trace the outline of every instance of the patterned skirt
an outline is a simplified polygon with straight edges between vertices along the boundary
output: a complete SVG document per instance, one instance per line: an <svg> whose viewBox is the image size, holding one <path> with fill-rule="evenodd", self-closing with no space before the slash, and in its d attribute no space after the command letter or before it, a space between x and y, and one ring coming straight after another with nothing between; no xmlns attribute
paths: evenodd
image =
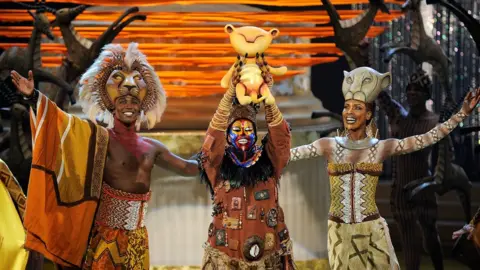
<svg viewBox="0 0 480 270"><path fill-rule="evenodd" d="M94 229L93 233L83 266L83 270L120 270L124 269L133 270L149 270L149 253L147 229L145 227L130 231L126 230L118 229L97 225Z"/></svg>
<svg viewBox="0 0 480 270"><path fill-rule="evenodd" d="M147 206L151 193L143 194L133 194L117 190L104 183L102 189L102 195L95 221L95 223L83 267L83 269L102 270L119 270L123 269L134 270L149 270L149 257L148 234L144 223Z"/></svg>
<svg viewBox="0 0 480 270"><path fill-rule="evenodd" d="M387 224L383 217L375 220L352 224L339 223L329 220L328 223L328 254L330 266L332 270L345 270L349 269L362 270L367 270L380 269L385 270L389 269L393 270L400 269L396 255L391 241Z"/></svg>

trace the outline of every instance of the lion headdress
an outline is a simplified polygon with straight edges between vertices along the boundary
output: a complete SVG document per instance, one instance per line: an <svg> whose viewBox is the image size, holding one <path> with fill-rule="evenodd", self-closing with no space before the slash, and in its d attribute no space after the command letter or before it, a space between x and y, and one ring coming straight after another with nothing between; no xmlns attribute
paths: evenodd
<svg viewBox="0 0 480 270"><path fill-rule="evenodd" d="M100 121L107 124L108 128L112 128L114 124L114 119L113 112L115 108L115 99L120 96L124 95L120 88L116 91L107 91L106 86L107 80L114 70L131 71L135 70L139 72L146 84L146 94L138 91L127 93L138 97L141 103L141 110L140 115L136 123L137 131L142 123L146 123L149 130L152 128L160 121L166 106L166 94L160 81L152 66L148 63L145 55L139 51L137 43L130 43L126 50L119 44L109 44L104 47L101 53L94 63L82 76L80 80L80 102L84 113L86 113L89 119L94 122Z"/></svg>

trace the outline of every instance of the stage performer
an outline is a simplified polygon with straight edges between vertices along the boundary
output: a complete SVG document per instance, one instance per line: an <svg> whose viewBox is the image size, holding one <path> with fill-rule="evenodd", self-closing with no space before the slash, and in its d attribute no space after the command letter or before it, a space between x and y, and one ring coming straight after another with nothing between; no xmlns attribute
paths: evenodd
<svg viewBox="0 0 480 270"><path fill-rule="evenodd" d="M29 253L24 247L25 239L25 231L22 222L25 210L26 198L19 183L17 181L4 161L0 159L0 221L0 269L22 270L26 269Z"/></svg>
<svg viewBox="0 0 480 270"><path fill-rule="evenodd" d="M375 201L375 194L379 176L382 172L383 161L390 156L405 154L423 149L434 144L449 134L466 116L470 114L480 99L480 89L468 94L461 110L447 121L441 124L424 134L402 139L377 140L374 122L374 102L381 90L386 88L390 85L391 77L389 73L382 74L368 67L361 67L349 72L344 71L345 77L342 88L345 99L344 109L342 114L345 128L345 135L332 138L322 138L308 145L301 146L291 150L291 160L293 161L321 156L325 156L328 161L328 172L330 176L331 192L331 204L329 212L328 231L328 248L330 265L333 270L340 269L399 269L399 265L390 239L388 226L379 213Z"/></svg>
<svg viewBox="0 0 480 270"><path fill-rule="evenodd" d="M294 269L292 254L292 243L285 223L283 211L278 202L278 186L282 171L289 161L291 135L289 126L283 117L275 103L269 105L264 103L268 133L262 140L260 145L256 145L257 137L256 115L259 104L240 105L235 97L235 83L231 83L209 125L199 158L202 178L210 189L213 202L213 219L208 231L208 240L204 245L205 250L202 269ZM238 79L239 73L233 76L232 82Z"/></svg>
<svg viewBox="0 0 480 270"><path fill-rule="evenodd" d="M95 62L81 77L80 100L84 111L91 121L82 120L61 110L43 94L33 88L33 77L30 71L28 80L13 71L12 78L19 91L32 104L31 121L33 145L33 157L26 214L24 223L27 230L26 247L40 252L57 264L64 267L82 267L86 269L149 269L148 237L144 222L150 193L151 170L155 164L185 175L198 175L197 160L188 161L175 156L160 142L138 136L135 132L144 122L150 130L159 122L166 106L165 92L153 68L149 65L145 56L138 49L138 44L131 42L126 50L120 44L110 44L105 47ZM108 129L94 123L98 120L106 124Z"/></svg>
<svg viewBox="0 0 480 270"><path fill-rule="evenodd" d="M436 194L432 192L421 194L415 202L408 202L409 193L405 192L404 187L411 182L425 177L430 176L429 163L431 148L429 147L424 150L394 157L394 169L391 197L391 210L401 235L402 245L405 256L405 265L407 270L419 270L422 251L422 235L435 269L443 269L443 254L436 224L437 218L437 207ZM426 101L431 97L431 81L427 74L420 66L416 72L412 74L406 89L407 101L410 109L408 112L384 90L380 93L377 100L381 109L387 114L392 137L400 139L425 133L435 127L439 121L439 116L426 109ZM417 220L421 228L421 235L417 228Z"/></svg>

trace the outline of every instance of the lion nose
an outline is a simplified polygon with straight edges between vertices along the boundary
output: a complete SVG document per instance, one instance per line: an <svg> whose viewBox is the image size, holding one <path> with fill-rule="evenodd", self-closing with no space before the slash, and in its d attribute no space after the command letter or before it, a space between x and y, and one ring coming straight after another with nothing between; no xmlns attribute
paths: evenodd
<svg viewBox="0 0 480 270"><path fill-rule="evenodd" d="M130 92L133 88L137 87L134 85L126 85L123 87L128 88L126 89Z"/></svg>

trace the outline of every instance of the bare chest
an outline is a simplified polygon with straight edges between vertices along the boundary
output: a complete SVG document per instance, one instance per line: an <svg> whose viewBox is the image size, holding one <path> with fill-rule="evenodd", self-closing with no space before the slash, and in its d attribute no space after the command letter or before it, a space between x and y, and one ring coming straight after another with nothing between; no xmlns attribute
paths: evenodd
<svg viewBox="0 0 480 270"><path fill-rule="evenodd" d="M140 142L138 149L131 150L132 146L127 148L122 143L112 138L109 143L105 167L104 180L112 187L126 192L137 193L143 193L148 192L150 188L151 174L154 165L156 154L155 149L144 142Z"/></svg>

